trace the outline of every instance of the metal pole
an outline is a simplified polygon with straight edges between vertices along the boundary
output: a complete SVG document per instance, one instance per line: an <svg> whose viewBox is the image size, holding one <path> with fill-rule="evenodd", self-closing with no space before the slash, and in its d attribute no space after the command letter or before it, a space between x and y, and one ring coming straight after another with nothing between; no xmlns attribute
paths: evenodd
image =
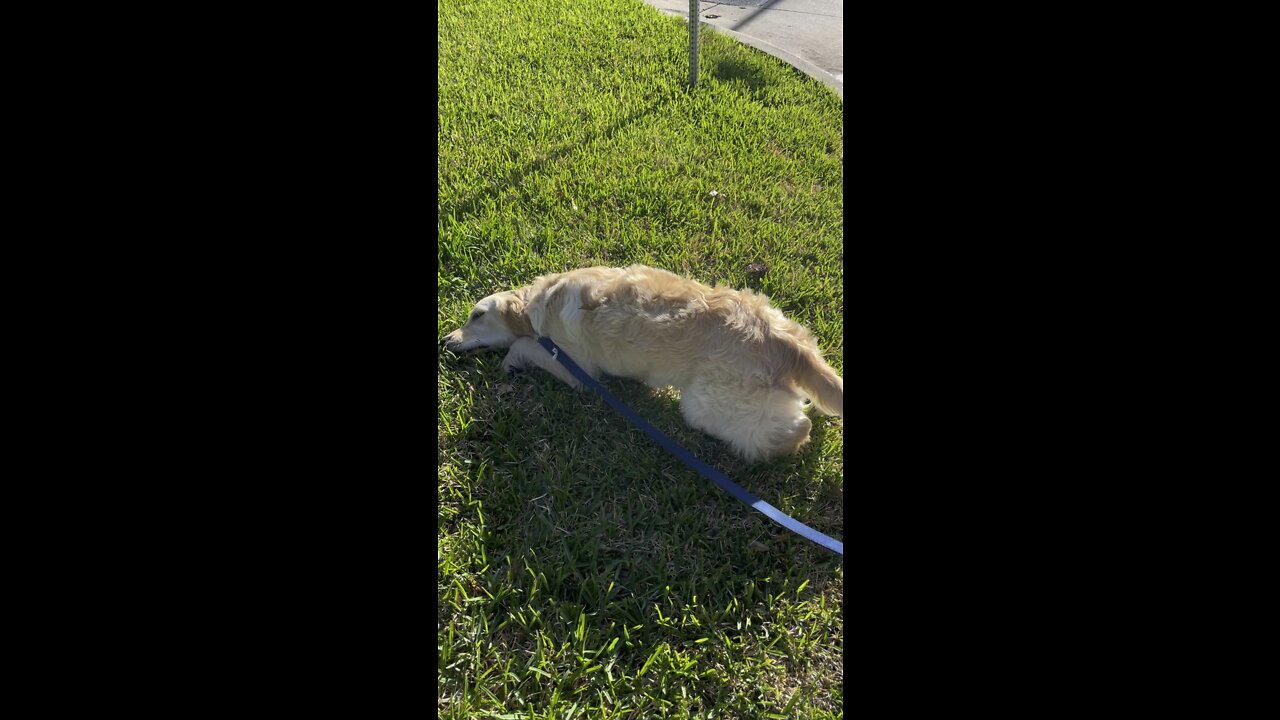
<svg viewBox="0 0 1280 720"><path fill-rule="evenodd" d="M696 87L698 76L699 20L699 0L689 0L689 35L690 39L689 52L689 61L690 65L689 82L691 88Z"/></svg>

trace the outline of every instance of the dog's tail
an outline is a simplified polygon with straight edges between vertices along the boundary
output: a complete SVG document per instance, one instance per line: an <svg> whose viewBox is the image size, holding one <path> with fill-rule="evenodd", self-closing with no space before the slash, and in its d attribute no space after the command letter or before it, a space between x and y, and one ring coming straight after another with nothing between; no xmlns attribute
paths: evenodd
<svg viewBox="0 0 1280 720"><path fill-rule="evenodd" d="M822 358L816 350L801 353L795 377L798 385L805 390L819 410L826 414L843 417L843 379Z"/></svg>

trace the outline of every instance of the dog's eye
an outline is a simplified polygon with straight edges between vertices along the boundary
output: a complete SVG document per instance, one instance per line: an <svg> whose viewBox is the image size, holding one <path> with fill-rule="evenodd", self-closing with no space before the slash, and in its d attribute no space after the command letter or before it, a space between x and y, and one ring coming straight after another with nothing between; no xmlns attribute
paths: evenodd
<svg viewBox="0 0 1280 720"><path fill-rule="evenodd" d="M471 319L474 320L480 318L486 312L483 310L477 310L472 312Z"/></svg>

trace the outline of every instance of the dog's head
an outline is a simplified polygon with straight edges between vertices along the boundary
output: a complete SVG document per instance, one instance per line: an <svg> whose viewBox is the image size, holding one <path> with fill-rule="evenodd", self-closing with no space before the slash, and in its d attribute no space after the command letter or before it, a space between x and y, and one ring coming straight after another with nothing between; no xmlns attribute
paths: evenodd
<svg viewBox="0 0 1280 720"><path fill-rule="evenodd" d="M440 340L440 345L455 353L510 347L519 336L533 336L533 329L525 313L525 303L519 291L504 291L484 298L474 306L466 323Z"/></svg>

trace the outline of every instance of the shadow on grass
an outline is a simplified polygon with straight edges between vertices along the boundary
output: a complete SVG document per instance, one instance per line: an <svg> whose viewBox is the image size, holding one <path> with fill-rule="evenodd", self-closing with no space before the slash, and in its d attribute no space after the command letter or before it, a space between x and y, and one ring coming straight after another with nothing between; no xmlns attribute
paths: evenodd
<svg viewBox="0 0 1280 720"><path fill-rule="evenodd" d="M509 376L501 368L501 353L492 353L477 365L476 356L446 359L473 388L469 427L457 436L441 440L441 461L460 462L471 469L471 493L483 502L489 558L535 558L553 594L562 601L593 608L622 591L631 598L629 613L643 615L667 585L713 601L763 577L793 577L820 585L842 561L837 555L794 535L738 501L662 449L592 392L572 390L539 369ZM815 415L811 441L796 455L756 465L745 465L722 443L684 425L675 397L632 381L606 377L607 389L668 436L767 502L783 509L783 498L792 498L789 515L838 539L843 537L842 495L834 480L814 489L812 481L827 437L835 421ZM816 494L817 500L809 506L801 499Z"/></svg>
<svg viewBox="0 0 1280 720"><path fill-rule="evenodd" d="M740 83L747 89L750 94L755 95L764 89L766 82L758 67L745 61L736 55L723 58L715 62L712 74L715 78L729 85Z"/></svg>
<svg viewBox="0 0 1280 720"><path fill-rule="evenodd" d="M470 521L482 524L483 559L472 566L492 600L473 592L496 629L489 639L503 657L527 658L549 647L601 648L612 643L609 663L640 684L639 673L661 643L713 664L749 654L758 661L768 656L763 641L751 627L780 622L773 600L807 582L813 599L824 594L843 559L780 528L683 465L589 391L574 391L539 369L508 376L501 368L502 352L442 360L453 378L470 389L469 426L441 440L440 462L463 470L468 497L478 501L484 516L464 510ZM815 503L794 500L814 493L811 480L833 421L816 418L811 442L798 455L753 466L742 464L723 444L684 425L675 396L625 379L605 378L608 390L663 432L776 507L790 495L792 516L835 537L842 537L843 507L819 488ZM691 685L688 701L674 687L650 690L698 707L720 707L742 702L743 689L730 683L702 682ZM535 707L557 687L549 680L544 686L525 686ZM442 676L461 686L463 669L453 669ZM603 682L570 676L568 683ZM806 668L812 656L791 659ZM629 628L629 641L618 644L624 628ZM556 660L563 667L579 667L575 661ZM807 626L793 615L785 622Z"/></svg>
<svg viewBox="0 0 1280 720"><path fill-rule="evenodd" d="M643 108L615 121L602 131L592 134L581 140L567 143L553 150L545 156L510 172L505 177L486 188L460 201L456 206L442 208L443 214L452 214L458 219L471 215L488 200L495 198L506 188L517 186L526 176L538 174L547 166L573 153L586 148L597 142L609 140L622 130L653 114L660 108L673 103L675 99L657 100Z"/></svg>

